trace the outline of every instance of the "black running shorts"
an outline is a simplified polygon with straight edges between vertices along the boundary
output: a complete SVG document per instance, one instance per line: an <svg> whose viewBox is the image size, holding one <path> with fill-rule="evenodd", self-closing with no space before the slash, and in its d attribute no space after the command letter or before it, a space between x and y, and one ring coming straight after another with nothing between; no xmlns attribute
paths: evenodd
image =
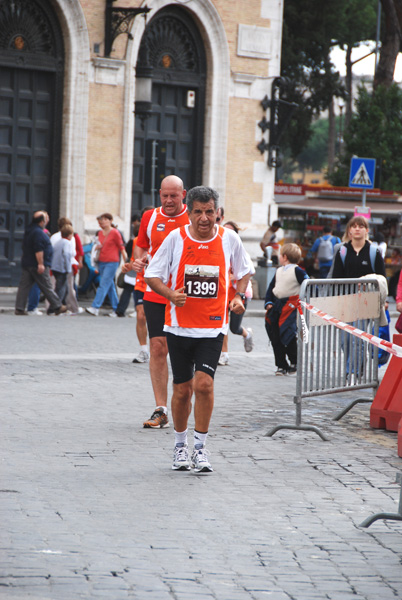
<svg viewBox="0 0 402 600"><path fill-rule="evenodd" d="M147 325L149 338L158 337L165 337L165 333L163 329L165 322L165 304L158 303L146 300L143 301L143 302Z"/></svg>
<svg viewBox="0 0 402 600"><path fill-rule="evenodd" d="M173 375L173 382L176 384L184 383L192 379L195 371L202 371L214 378L215 373L220 356L224 337L222 333L213 338L194 338L179 336L167 332L166 335Z"/></svg>
<svg viewBox="0 0 402 600"><path fill-rule="evenodd" d="M144 292L137 290L134 289L134 301L135 307L136 307L141 304L143 304L143 302Z"/></svg>

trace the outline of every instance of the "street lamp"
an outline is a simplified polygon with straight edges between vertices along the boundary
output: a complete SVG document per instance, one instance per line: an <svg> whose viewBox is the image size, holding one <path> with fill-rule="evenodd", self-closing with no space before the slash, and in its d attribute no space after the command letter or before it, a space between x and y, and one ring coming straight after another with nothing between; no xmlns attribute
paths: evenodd
<svg viewBox="0 0 402 600"><path fill-rule="evenodd" d="M150 116L152 112L152 75L153 67L138 67L136 75L136 89L135 114L139 116L143 124L146 118Z"/></svg>

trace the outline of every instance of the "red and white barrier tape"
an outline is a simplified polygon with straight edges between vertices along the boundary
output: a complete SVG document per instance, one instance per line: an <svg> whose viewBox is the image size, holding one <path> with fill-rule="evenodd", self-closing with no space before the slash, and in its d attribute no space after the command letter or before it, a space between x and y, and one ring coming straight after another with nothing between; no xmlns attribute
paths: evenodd
<svg viewBox="0 0 402 600"><path fill-rule="evenodd" d="M387 352L396 356L402 358L402 346L397 345L361 330L350 324L345 323L326 313L310 304L300 300L297 308L301 317L303 342L308 343L308 329L301 308L302 306L307 309L327 323L331 324L341 329L382 349Z"/></svg>

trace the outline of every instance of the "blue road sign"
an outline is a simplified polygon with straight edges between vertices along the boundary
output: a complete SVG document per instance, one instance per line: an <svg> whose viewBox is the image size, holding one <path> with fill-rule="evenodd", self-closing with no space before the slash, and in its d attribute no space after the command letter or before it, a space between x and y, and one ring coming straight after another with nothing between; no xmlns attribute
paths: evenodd
<svg viewBox="0 0 402 600"><path fill-rule="evenodd" d="M376 160L371 158L359 158L355 157L351 159L349 186L350 187L365 189L371 189L374 187L375 173Z"/></svg>

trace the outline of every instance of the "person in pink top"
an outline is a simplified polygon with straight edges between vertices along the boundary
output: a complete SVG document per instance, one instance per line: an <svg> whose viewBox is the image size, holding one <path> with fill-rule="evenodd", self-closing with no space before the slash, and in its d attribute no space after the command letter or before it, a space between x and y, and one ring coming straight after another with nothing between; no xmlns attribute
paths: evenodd
<svg viewBox="0 0 402 600"><path fill-rule="evenodd" d="M396 310L401 313L402 313L402 269L399 276L399 277L396 295Z"/></svg>
<svg viewBox="0 0 402 600"><path fill-rule="evenodd" d="M98 247L99 253L98 268L100 276L100 283L91 307L87 307L86 311L93 316L97 316L107 294L108 295L114 312L118 305L119 300L116 291L114 278L118 267L120 263L120 256L123 255L124 261L128 261L123 240L121 234L113 225L113 216L109 213L103 213L97 219L101 229L98 234Z"/></svg>

